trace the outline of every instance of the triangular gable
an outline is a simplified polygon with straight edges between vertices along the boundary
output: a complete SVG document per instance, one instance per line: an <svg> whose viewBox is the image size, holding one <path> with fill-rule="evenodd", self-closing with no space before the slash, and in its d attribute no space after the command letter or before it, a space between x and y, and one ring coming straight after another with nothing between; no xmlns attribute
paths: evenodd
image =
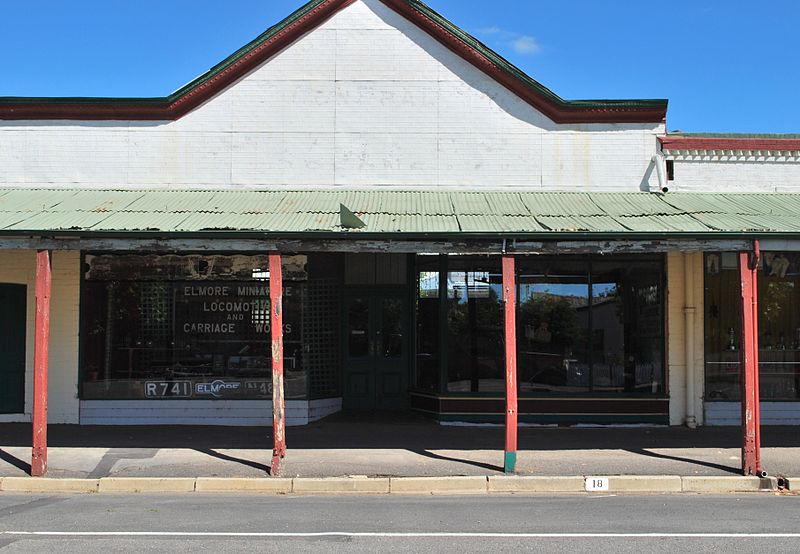
<svg viewBox="0 0 800 554"><path fill-rule="evenodd" d="M63 119L70 120L177 120L210 99L349 5L357 0L312 0L305 5L196 79L166 97L158 98L56 98L0 97L0 119L15 120ZM379 0L384 4L416 25L453 52L501 84L556 123L661 122L666 116L667 100L564 100L516 67L501 56L418 0Z"/></svg>

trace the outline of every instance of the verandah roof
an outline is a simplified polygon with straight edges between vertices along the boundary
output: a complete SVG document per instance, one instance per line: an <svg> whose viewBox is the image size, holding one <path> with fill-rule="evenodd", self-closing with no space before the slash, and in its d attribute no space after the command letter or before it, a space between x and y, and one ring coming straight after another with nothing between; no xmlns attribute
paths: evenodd
<svg viewBox="0 0 800 554"><path fill-rule="evenodd" d="M212 232L259 235L311 234L330 237L375 234L398 237L434 235L507 236L529 235L545 239L549 235L589 234L593 236L688 235L692 236L800 234L800 194L739 194L562 192L518 191L298 190L130 190L48 189L0 189L0 232L7 235L75 234L96 235L123 233L138 234L204 234ZM341 226L340 204L357 214L367 226L350 230Z"/></svg>

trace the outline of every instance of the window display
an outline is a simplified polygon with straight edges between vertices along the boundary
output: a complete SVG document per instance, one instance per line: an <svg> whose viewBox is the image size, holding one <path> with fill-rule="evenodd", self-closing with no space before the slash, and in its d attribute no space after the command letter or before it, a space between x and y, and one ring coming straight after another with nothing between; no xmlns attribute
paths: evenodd
<svg viewBox="0 0 800 554"><path fill-rule="evenodd" d="M800 400L800 253L763 252L758 268L758 325L760 392L762 400ZM732 252L714 252L705 255L705 349L706 401L737 401L741 399L740 378L742 300L737 254Z"/></svg>
<svg viewBox="0 0 800 554"><path fill-rule="evenodd" d="M583 394L587 393L652 395L665 394L664 355L664 264L661 256L517 256L517 361L519 394ZM422 390L436 390L440 374L446 375L446 393L503 393L505 389L502 284L499 257L450 257L445 260L418 257L417 346L416 386ZM447 294L445 304L440 298L444 278ZM447 325L443 333L439 322Z"/></svg>
<svg viewBox="0 0 800 554"><path fill-rule="evenodd" d="M269 282L266 256L222 256L86 255L82 295L82 399L236 399L271 398L271 354ZM301 316L303 285L304 272L302 257L289 257L286 266L283 299L284 364L287 398L304 398L306 394L306 376L302 360Z"/></svg>

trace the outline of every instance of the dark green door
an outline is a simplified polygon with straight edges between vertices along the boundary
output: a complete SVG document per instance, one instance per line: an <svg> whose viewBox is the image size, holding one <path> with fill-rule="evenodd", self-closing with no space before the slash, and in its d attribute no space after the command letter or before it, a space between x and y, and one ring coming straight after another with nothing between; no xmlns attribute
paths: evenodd
<svg viewBox="0 0 800 554"><path fill-rule="evenodd" d="M344 409L352 411L399 410L406 408L408 400L408 367L407 306L404 289L389 289L375 290L365 289L364 291L347 293L345 297L344 378Z"/></svg>
<svg viewBox="0 0 800 554"><path fill-rule="evenodd" d="M26 316L26 285L0 284L0 413L24 413L25 374L25 338Z"/></svg>

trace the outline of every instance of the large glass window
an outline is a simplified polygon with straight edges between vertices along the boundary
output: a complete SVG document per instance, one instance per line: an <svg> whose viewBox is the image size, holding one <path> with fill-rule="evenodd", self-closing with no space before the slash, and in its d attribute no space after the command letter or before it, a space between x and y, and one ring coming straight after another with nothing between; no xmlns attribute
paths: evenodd
<svg viewBox="0 0 800 554"><path fill-rule="evenodd" d="M588 264L578 261L566 262L556 258L538 260L527 258L520 258L518 266L519 305L518 322L520 331L518 338L518 378L521 392L560 390L566 392L588 391L590 387L589 337L590 333L590 292Z"/></svg>
<svg viewBox="0 0 800 554"><path fill-rule="evenodd" d="M538 392L557 391L569 393L588 392L654 394L664 391L663 352L664 343L662 297L663 265L660 259L624 258L528 258L518 258L519 315L518 350L518 379L521 392Z"/></svg>
<svg viewBox="0 0 800 554"><path fill-rule="evenodd" d="M763 252L758 269L759 349L760 393L763 400L800 400L800 253ZM741 399L740 376L742 305L737 253L717 252L705 254L705 355L706 401L737 401Z"/></svg>
<svg viewBox="0 0 800 554"><path fill-rule="evenodd" d="M451 258L448 263L447 282L447 392L504 392L504 356L502 298L502 278L499 258L472 259L468 258Z"/></svg>
<svg viewBox="0 0 800 554"><path fill-rule="evenodd" d="M212 399L271 398L271 365L269 279L266 256L223 256L87 255L82 295L82 399L152 399L175 398ZM303 284L290 279L304 277L304 266L295 259L285 272L283 312L285 386L287 399L306 397L306 375L302 361L301 313Z"/></svg>
<svg viewBox="0 0 800 554"><path fill-rule="evenodd" d="M521 394L664 394L664 330L663 257L517 256L517 345L519 390ZM447 377L443 391L457 393L501 393L505 391L504 370L505 361L501 270L499 257L450 257L446 258L446 271L441 270L437 259L418 258L417 343L416 383L418 388L436 391L442 369ZM439 300L445 290L447 297L444 305Z"/></svg>
<svg viewBox="0 0 800 554"><path fill-rule="evenodd" d="M438 392L440 380L439 364L441 359L439 346L440 338L440 285L439 272L440 260L439 256L419 256L417 265L418 281L416 307L416 354L415 385L416 389Z"/></svg>

